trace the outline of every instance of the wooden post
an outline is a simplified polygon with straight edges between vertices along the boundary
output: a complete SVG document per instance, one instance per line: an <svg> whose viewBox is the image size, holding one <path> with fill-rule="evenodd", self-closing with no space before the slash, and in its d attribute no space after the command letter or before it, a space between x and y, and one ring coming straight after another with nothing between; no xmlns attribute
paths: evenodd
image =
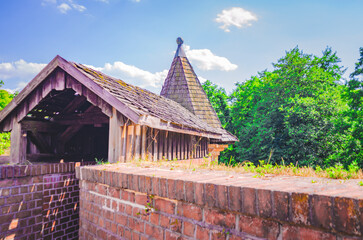
<svg viewBox="0 0 363 240"><path fill-rule="evenodd" d="M177 158L178 160L182 159L181 156L181 135L183 135L179 133L178 132L176 141L177 143Z"/></svg>
<svg viewBox="0 0 363 240"><path fill-rule="evenodd" d="M163 149L165 137L165 131L159 130L158 139L159 143L158 141L158 160L161 160L163 157Z"/></svg>
<svg viewBox="0 0 363 240"><path fill-rule="evenodd" d="M150 160L150 162L153 158L152 152L154 151L152 151L153 145L153 130L152 128L148 128L149 130L147 136L147 160Z"/></svg>
<svg viewBox="0 0 363 240"><path fill-rule="evenodd" d="M173 134L172 132L168 132L168 138L167 136L168 145L167 156L168 160L172 160L172 144Z"/></svg>
<svg viewBox="0 0 363 240"><path fill-rule="evenodd" d="M157 161L158 159L158 135L160 134L160 130L154 129L154 134L153 139L154 143L153 141L154 146L153 159L153 161Z"/></svg>
<svg viewBox="0 0 363 240"><path fill-rule="evenodd" d="M168 141L167 137L168 135L168 131L165 131L163 135L163 140L164 144L163 151L163 156L164 160L167 159L168 147Z"/></svg>
<svg viewBox="0 0 363 240"><path fill-rule="evenodd" d="M126 161L130 161L133 160L134 154L135 145L134 136L134 125L130 125L128 126L127 127L127 138L126 155Z"/></svg>
<svg viewBox="0 0 363 240"><path fill-rule="evenodd" d="M177 133L174 133L173 136L173 150L172 159L173 161L176 157L177 159Z"/></svg>
<svg viewBox="0 0 363 240"><path fill-rule="evenodd" d="M188 149L187 145L188 139L188 135L184 134L183 140L184 150L184 159L188 159L189 158L188 155Z"/></svg>
<svg viewBox="0 0 363 240"><path fill-rule="evenodd" d="M123 124L122 116L119 114L115 108L113 108L112 111L112 116L110 117L109 124L109 141L108 156L108 160L110 163L114 163L122 159L120 157L122 154L122 129L121 127Z"/></svg>
<svg viewBox="0 0 363 240"><path fill-rule="evenodd" d="M13 125L11 133L11 143L10 162L13 163L24 163L26 159L26 154L27 136L26 131L22 130L21 125L21 123L20 123L15 120L13 123Z"/></svg>
<svg viewBox="0 0 363 240"><path fill-rule="evenodd" d="M142 141L141 146L141 158L142 160L146 160L147 146L147 126L142 126L142 136L141 143Z"/></svg>
<svg viewBox="0 0 363 240"><path fill-rule="evenodd" d="M135 160L139 160L140 159L141 145L141 126L139 125L135 125Z"/></svg>

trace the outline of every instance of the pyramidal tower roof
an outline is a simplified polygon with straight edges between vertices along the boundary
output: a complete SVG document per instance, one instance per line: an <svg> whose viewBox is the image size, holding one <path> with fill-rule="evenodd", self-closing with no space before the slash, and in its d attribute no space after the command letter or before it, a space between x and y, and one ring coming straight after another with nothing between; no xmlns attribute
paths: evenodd
<svg viewBox="0 0 363 240"><path fill-rule="evenodd" d="M180 104L198 117L212 127L218 128L222 128L222 126L215 111L210 102L199 80L186 56L182 46L183 42L182 38L178 37L177 40L178 47L166 79L162 88L160 95L175 101Z"/></svg>

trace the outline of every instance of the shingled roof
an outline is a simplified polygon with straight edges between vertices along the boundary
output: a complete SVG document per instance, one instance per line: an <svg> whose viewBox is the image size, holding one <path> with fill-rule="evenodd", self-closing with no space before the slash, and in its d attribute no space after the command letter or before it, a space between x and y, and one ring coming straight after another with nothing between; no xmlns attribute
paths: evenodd
<svg viewBox="0 0 363 240"><path fill-rule="evenodd" d="M217 115L208 98L200 82L184 52L182 45L184 41L180 38L177 39L178 47L175 56L161 91L161 96L171 99L180 104L194 114L214 128L222 128L222 126Z"/></svg>

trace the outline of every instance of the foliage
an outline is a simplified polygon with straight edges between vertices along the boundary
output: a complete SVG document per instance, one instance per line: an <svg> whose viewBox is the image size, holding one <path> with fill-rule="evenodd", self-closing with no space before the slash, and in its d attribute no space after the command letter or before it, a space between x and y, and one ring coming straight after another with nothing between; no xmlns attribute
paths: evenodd
<svg viewBox="0 0 363 240"><path fill-rule="evenodd" d="M230 125L231 121L230 114L230 109L228 104L228 100L229 98L224 88L219 87L215 84L212 83L208 80L202 84L202 86L208 97L220 120L222 125L225 129L230 130Z"/></svg>
<svg viewBox="0 0 363 240"><path fill-rule="evenodd" d="M257 165L260 160L268 160L268 164L283 163L304 166L316 166L319 172L319 167L339 169L341 164L346 170L354 162L359 166L363 168L363 48L359 49L361 55L349 82L345 85L341 84L344 70L337 55L329 48L324 50L321 57L304 53L297 47L285 53L286 55L273 64L273 70L260 72L243 83L238 83L230 96L226 95L224 88L219 88L207 80L203 86L222 123L226 123L227 129L237 136L240 141L230 146L221 154L220 161L228 165L235 165L247 161Z"/></svg>
<svg viewBox="0 0 363 240"><path fill-rule="evenodd" d="M10 94L8 91L1 89L4 83L0 79L0 111L13 99L14 95L15 94ZM10 146L10 133L0 133L0 155L4 154L5 150L9 148Z"/></svg>

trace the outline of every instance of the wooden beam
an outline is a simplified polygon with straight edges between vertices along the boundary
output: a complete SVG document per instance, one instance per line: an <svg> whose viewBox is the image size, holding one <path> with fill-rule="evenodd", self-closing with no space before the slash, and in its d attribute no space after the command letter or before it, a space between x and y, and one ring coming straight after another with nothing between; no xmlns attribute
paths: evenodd
<svg viewBox="0 0 363 240"><path fill-rule="evenodd" d="M163 150L165 135L165 131L160 130L159 132L158 141L158 160L161 160L163 157Z"/></svg>
<svg viewBox="0 0 363 240"><path fill-rule="evenodd" d="M179 133L173 133L173 147L172 160L173 160L177 158L177 143L176 138L177 140L177 134Z"/></svg>
<svg viewBox="0 0 363 240"><path fill-rule="evenodd" d="M87 101L85 97L83 96L77 95L79 96L75 96L73 100L70 102L69 103L60 114L62 114L73 113L83 105Z"/></svg>
<svg viewBox="0 0 363 240"><path fill-rule="evenodd" d="M179 155L181 155L181 159L185 159L184 150L184 134L181 134L180 138L180 142L181 152L180 150L181 154Z"/></svg>
<svg viewBox="0 0 363 240"><path fill-rule="evenodd" d="M163 152L163 156L164 160L168 158L167 154L168 152L168 140L167 135L168 137L168 131L165 131L163 137L164 135L163 143L164 141Z"/></svg>
<svg viewBox="0 0 363 240"><path fill-rule="evenodd" d="M126 161L132 161L134 156L135 143L134 138L134 125L131 125L127 126L127 138L126 155Z"/></svg>
<svg viewBox="0 0 363 240"><path fill-rule="evenodd" d="M142 126L142 138L141 143L142 141L141 146L141 158L142 160L146 160L147 148L147 126Z"/></svg>
<svg viewBox="0 0 363 240"><path fill-rule="evenodd" d="M110 163L114 163L118 161L123 160L121 156L122 156L122 125L124 124L122 120L122 117L119 116L119 114L115 108L113 108L113 114L111 118L110 116L109 123L109 137L108 156L108 160Z"/></svg>
<svg viewBox="0 0 363 240"><path fill-rule="evenodd" d="M139 160L140 159L141 147L141 126L139 125L135 125L135 156L134 154L135 160Z"/></svg>
<svg viewBox="0 0 363 240"><path fill-rule="evenodd" d="M26 132L21 128L21 124L16 121L15 121L12 128L11 135L11 142L10 159L11 163L15 164L18 163L24 163L26 159L26 154L27 136Z"/></svg>
<svg viewBox="0 0 363 240"><path fill-rule="evenodd" d="M62 125L66 125L83 124L83 125L88 124L100 124L107 123L109 122L109 118L100 111L95 111L97 112L88 112L76 114L71 114L61 115L54 118L54 123L57 123Z"/></svg>
<svg viewBox="0 0 363 240"><path fill-rule="evenodd" d="M168 132L167 141L168 141L168 145L167 158L168 160L172 160L172 146L173 142L172 141L173 137L173 133L172 132Z"/></svg>
<svg viewBox="0 0 363 240"><path fill-rule="evenodd" d="M158 145L158 138L160 131L156 129L154 129L153 142L154 146L153 147L153 161L157 161L158 159L158 150L159 152Z"/></svg>
<svg viewBox="0 0 363 240"><path fill-rule="evenodd" d="M39 132L35 131L31 132L28 132L29 139L35 144L41 153L48 153L53 154L53 151L50 144Z"/></svg>
<svg viewBox="0 0 363 240"><path fill-rule="evenodd" d="M150 160L150 162L153 158L152 151L153 153L152 147L153 149L153 140L152 136L153 134L153 130L152 128L148 128L147 137L147 160Z"/></svg>

